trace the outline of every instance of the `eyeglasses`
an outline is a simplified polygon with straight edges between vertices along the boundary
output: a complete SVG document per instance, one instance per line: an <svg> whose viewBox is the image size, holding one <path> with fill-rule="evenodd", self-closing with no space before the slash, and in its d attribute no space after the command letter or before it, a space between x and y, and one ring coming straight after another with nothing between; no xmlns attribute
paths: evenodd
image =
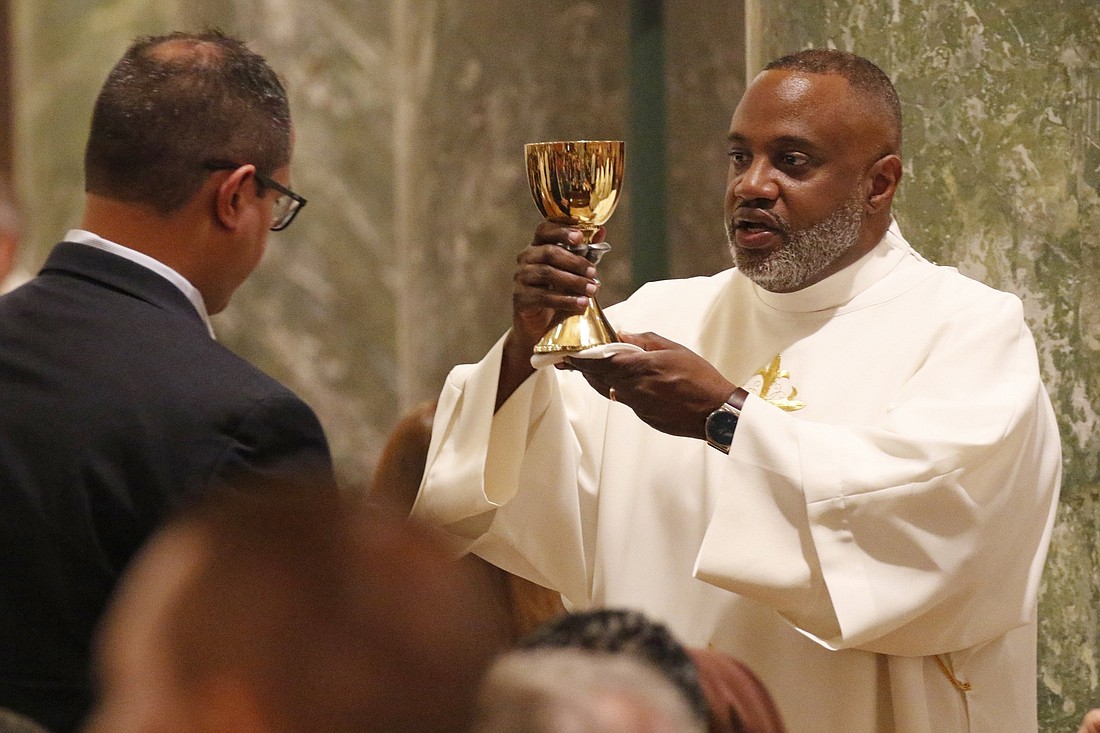
<svg viewBox="0 0 1100 733"><path fill-rule="evenodd" d="M287 228L306 204L307 200L287 187L272 179L257 172L254 176L257 182L262 186L273 189L280 194L273 204L272 222L269 228L272 231L280 231ZM244 164L225 161L208 161L203 166L207 171L235 170Z"/></svg>

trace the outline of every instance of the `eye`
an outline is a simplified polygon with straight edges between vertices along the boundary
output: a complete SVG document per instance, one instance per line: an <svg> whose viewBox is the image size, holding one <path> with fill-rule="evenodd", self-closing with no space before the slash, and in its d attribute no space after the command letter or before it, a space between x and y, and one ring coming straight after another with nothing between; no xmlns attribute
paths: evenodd
<svg viewBox="0 0 1100 733"><path fill-rule="evenodd" d="M794 151L781 153L778 157L779 165L789 168L794 168L806 166L810 164L810 158L806 154Z"/></svg>
<svg viewBox="0 0 1100 733"><path fill-rule="evenodd" d="M738 169L746 167L750 161L750 156L746 151L738 149L732 149L727 152L730 159L730 163L733 167Z"/></svg>

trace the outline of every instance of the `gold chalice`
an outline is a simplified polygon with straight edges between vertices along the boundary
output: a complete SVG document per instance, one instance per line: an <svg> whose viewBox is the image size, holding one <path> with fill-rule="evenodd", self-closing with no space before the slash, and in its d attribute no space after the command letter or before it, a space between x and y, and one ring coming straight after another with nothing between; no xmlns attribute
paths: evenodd
<svg viewBox="0 0 1100 733"><path fill-rule="evenodd" d="M584 256L595 266L610 248L609 244L592 242L594 234L609 219L617 204L621 192L624 168L624 141L589 141L574 141L529 143L525 147L528 179L534 200L544 217L554 220L572 219L584 235L584 243L568 249ZM584 314L568 317L550 329L534 349L535 353L574 352L618 341L617 335L593 296Z"/></svg>

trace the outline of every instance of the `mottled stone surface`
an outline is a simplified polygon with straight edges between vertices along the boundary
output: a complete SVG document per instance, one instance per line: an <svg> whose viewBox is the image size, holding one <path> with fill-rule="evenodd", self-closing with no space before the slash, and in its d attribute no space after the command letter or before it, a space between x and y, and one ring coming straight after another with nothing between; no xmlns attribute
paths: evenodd
<svg viewBox="0 0 1100 733"><path fill-rule="evenodd" d="M179 2L121 1L97 6L73 0L38 0L16 7L19 126L19 178L30 206L31 232L23 261L36 268L60 234L78 220L81 204L81 155L91 104L106 72L133 35L215 23L248 39L286 79L296 123L294 187L311 201L290 230L272 236L265 261L215 323L222 341L293 387L315 407L328 430L341 474L353 486L368 480L381 445L398 416L417 401L436 396L451 365L477 359L509 324L511 269L538 219L524 176L522 145L527 141L576 137L620 137L624 135L626 3L539 2L520 12L511 2L390 2L258 0ZM609 302L622 298L629 284L629 247L614 221L608 230L620 243L604 274Z"/></svg>
<svg viewBox="0 0 1100 733"><path fill-rule="evenodd" d="M911 241L926 255L989 284L1020 295L1038 343L1042 369L1062 429L1065 463L1062 503L1043 586L1040 608L1040 722L1043 731L1073 731L1087 707L1100 705L1100 557L1097 552L1100 529L1100 233L1100 5L1090 0L993 2L800 0L781 4L761 4L765 58L807 46L832 46L860 53L878 62L894 79L904 106L906 178L898 198L897 217Z"/></svg>
<svg viewBox="0 0 1100 733"><path fill-rule="evenodd" d="M17 84L17 174L32 226L23 264L34 267L80 214L82 147L94 93L133 35L215 24L251 40L287 80L297 127L294 185L311 203L291 229L272 236L266 260L215 324L222 341L294 387L316 408L331 437L341 476L352 486L368 479L382 442L402 412L437 393L451 365L477 359L508 326L511 270L538 219L524 179L522 144L534 140L627 135L628 0L573 2L562 0L393 0L384 4L354 0L14 0ZM811 44L850 48L879 62L895 79L906 106L906 176L897 207L903 228L924 254L1024 298L1062 429L1066 454L1066 487L1041 599L1040 684L1043 731L1072 731L1085 706L1100 703L1098 647L1100 496L1100 284L1097 187L1100 183L1100 5L1090 0L1029 1L861 0L757 1L759 55L767 58ZM727 267L721 210L726 168L724 138L730 114L744 87L741 2L666 0L670 266L677 277ZM607 231L615 247L601 268L605 305L626 297L630 287L629 188Z"/></svg>
<svg viewBox="0 0 1100 733"><path fill-rule="evenodd" d="M402 411L439 393L445 375L455 363L476 361L509 325L511 276L515 254L527 244L539 217L527 187L522 149L524 142L548 139L622 137L625 73L623 56L625 3L554 2L533 4L520 13L511 2L396 2L384 5L351 1L262 3L269 17L276 9L286 23L256 22L243 30L278 68L287 70L299 132L297 179L319 204L307 214L292 246L315 253L303 267L314 283L300 294L308 301L322 290L327 294L307 324L299 312L301 298L284 292L286 271L271 260L237 305L234 340L248 332L258 297L270 297L271 324L243 348L258 358L269 356L271 335L285 337L288 324L302 324L301 332L286 341L282 362L300 361L290 372L325 418L346 476L355 481L367 476L383 437ZM605 275L609 293L621 292L629 276L629 249L617 246ZM317 374L310 361L328 364L332 375ZM300 354L301 340L309 341L313 354ZM241 12L241 18L259 19L261 14Z"/></svg>

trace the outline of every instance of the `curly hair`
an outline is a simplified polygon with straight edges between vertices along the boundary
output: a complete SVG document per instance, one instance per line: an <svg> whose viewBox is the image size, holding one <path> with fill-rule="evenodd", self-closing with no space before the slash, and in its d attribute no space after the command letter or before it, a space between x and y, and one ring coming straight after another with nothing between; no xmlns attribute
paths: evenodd
<svg viewBox="0 0 1100 733"><path fill-rule="evenodd" d="M682 691L695 713L703 719L707 718L709 711L694 662L683 645L666 626L638 611L623 609L599 609L589 611L569 613L547 621L517 642L519 649L550 648L579 648L596 652L623 653L638 657L656 667Z"/></svg>

